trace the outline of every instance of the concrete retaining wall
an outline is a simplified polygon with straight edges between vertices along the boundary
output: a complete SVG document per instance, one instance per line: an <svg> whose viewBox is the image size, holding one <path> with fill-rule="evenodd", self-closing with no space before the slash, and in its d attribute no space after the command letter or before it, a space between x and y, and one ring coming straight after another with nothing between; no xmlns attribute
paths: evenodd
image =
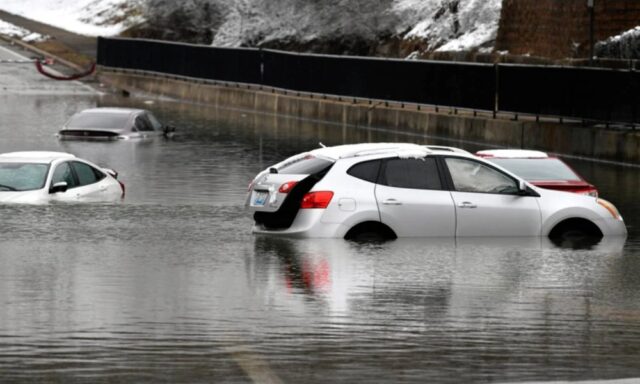
<svg viewBox="0 0 640 384"><path fill-rule="evenodd" d="M290 91L267 89L261 87L235 84L220 84L192 79L183 79L156 74L113 71L100 68L98 77L102 82L119 89L131 92L141 91L169 97L222 107L242 109L312 120L334 122L347 127L365 127L375 129L394 130L400 133L428 137L444 138L456 141L502 147L536 149L566 155L633 164L640 164L640 133L636 131L608 129L601 127L584 127L579 124L563 124L552 122L537 122L533 119L516 121L508 117L494 118L489 112L475 116L471 111L464 111L457 114L450 109L436 111L435 107L395 104L388 104L379 101L357 100L308 94L302 95Z"/></svg>

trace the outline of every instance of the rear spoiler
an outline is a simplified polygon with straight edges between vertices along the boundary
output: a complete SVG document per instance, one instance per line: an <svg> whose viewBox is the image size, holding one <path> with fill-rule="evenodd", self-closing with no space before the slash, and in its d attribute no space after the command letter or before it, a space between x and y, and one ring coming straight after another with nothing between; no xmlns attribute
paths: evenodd
<svg viewBox="0 0 640 384"><path fill-rule="evenodd" d="M118 172L112 169L108 168L102 168L103 172L104 171L116 179L118 178Z"/></svg>
<svg viewBox="0 0 640 384"><path fill-rule="evenodd" d="M91 139L115 139L119 137L119 133L111 131L89 130L76 130L71 129L67 130L62 130L58 132L59 138L67 138L72 139L76 138Z"/></svg>

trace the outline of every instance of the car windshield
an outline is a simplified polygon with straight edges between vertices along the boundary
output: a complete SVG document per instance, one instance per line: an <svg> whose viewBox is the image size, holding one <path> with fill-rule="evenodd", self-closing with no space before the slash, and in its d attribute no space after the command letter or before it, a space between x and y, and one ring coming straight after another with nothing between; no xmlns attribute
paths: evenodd
<svg viewBox="0 0 640 384"><path fill-rule="evenodd" d="M563 162L556 158L531 159L513 158L489 158L490 161L501 166L515 174L527 180L533 181L538 180L563 180L580 181L580 177Z"/></svg>
<svg viewBox="0 0 640 384"><path fill-rule="evenodd" d="M313 174L323 170L332 164L332 162L328 160L320 158L310 155L288 164L278 170L278 174Z"/></svg>
<svg viewBox="0 0 640 384"><path fill-rule="evenodd" d="M67 125L68 128L83 128L106 129L123 129L127 127L127 123L129 119L129 114L123 113L109 113L92 112L88 113L79 113L71 117Z"/></svg>
<svg viewBox="0 0 640 384"><path fill-rule="evenodd" d="M150 113L147 113L147 116L152 125L154 129L154 130L161 131L162 129L162 125L154 115Z"/></svg>
<svg viewBox="0 0 640 384"><path fill-rule="evenodd" d="M47 164L23 163L0 163L0 192L21 191L37 190L43 188L45 183L47 172L49 168Z"/></svg>

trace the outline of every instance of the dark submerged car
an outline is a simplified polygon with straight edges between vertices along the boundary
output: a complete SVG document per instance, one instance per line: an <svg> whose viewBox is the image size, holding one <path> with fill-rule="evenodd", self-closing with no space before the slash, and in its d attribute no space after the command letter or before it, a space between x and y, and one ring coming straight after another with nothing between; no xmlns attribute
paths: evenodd
<svg viewBox="0 0 640 384"><path fill-rule="evenodd" d="M92 108L76 113L69 119L58 133L59 139L78 139L111 140L141 138L156 136L169 136L173 134L175 128L163 124L149 111L141 109L123 108Z"/></svg>

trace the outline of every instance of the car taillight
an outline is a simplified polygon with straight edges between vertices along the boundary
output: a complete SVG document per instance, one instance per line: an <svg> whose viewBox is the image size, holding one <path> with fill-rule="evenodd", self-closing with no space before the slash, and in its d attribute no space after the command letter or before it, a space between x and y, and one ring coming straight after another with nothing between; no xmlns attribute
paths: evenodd
<svg viewBox="0 0 640 384"><path fill-rule="evenodd" d="M295 186L299 182L295 181L290 181L281 185L278 191L279 193L283 193L285 194L290 192Z"/></svg>
<svg viewBox="0 0 640 384"><path fill-rule="evenodd" d="M300 208L303 209L325 209L329 204L334 194L333 192L329 191L318 191L308 193L303 197Z"/></svg>
<svg viewBox="0 0 640 384"><path fill-rule="evenodd" d="M585 190L577 192L578 193L594 197L598 197L598 193L597 190L593 189L587 189L589 190Z"/></svg>
<svg viewBox="0 0 640 384"><path fill-rule="evenodd" d="M121 181L117 180L115 181L119 181L118 182L120 186L122 191L122 195L120 196L124 197L125 195L125 186Z"/></svg>

